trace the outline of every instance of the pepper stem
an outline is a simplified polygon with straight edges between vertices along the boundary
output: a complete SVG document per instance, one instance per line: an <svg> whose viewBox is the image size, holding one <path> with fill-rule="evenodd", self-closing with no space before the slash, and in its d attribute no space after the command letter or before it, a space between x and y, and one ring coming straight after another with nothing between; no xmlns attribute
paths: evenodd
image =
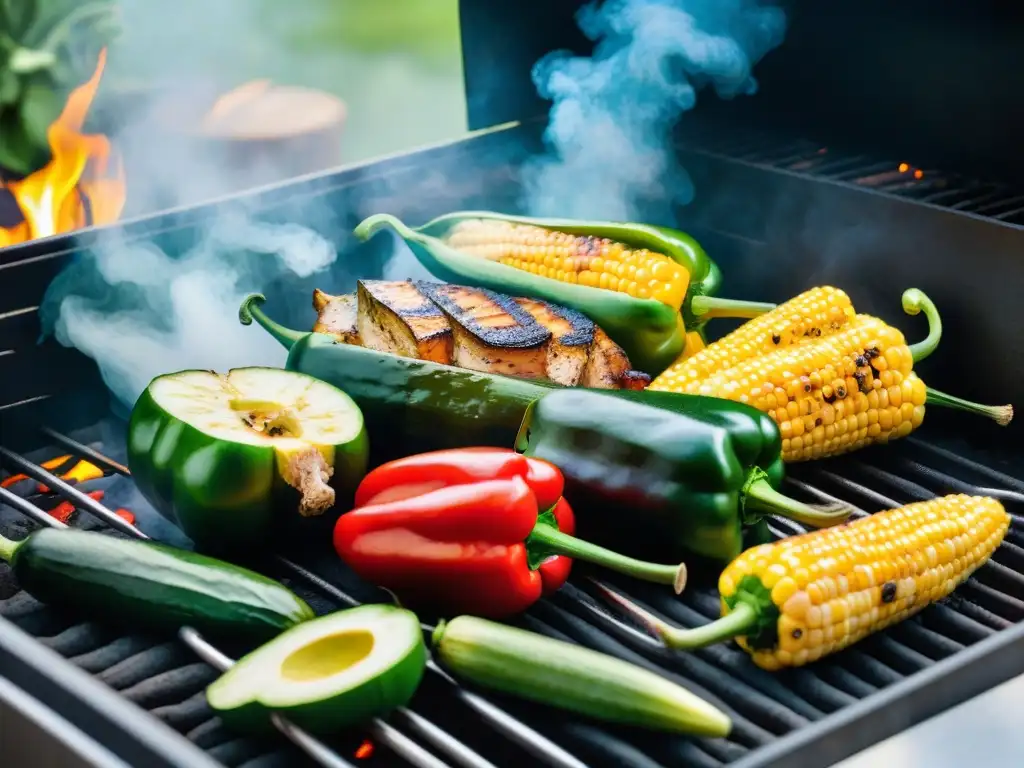
<svg viewBox="0 0 1024 768"><path fill-rule="evenodd" d="M977 414L991 419L1001 426L1007 426L1013 418L1014 410L1012 405L992 406L980 404L966 400L941 392L927 386L927 393L926 404L935 405Z"/></svg>
<svg viewBox="0 0 1024 768"><path fill-rule="evenodd" d="M262 294L252 293L245 298L239 308L238 317L241 324L246 325L251 325L253 319L286 348L289 349L308 334L284 327L269 318L260 307L266 300Z"/></svg>
<svg viewBox="0 0 1024 768"><path fill-rule="evenodd" d="M815 528L827 527L844 522L852 513L852 509L849 505L838 503L823 505L808 504L789 497L775 490L771 485L763 471L755 468L744 487L742 496L744 511L756 513L778 515Z"/></svg>
<svg viewBox="0 0 1024 768"><path fill-rule="evenodd" d="M697 295L692 298L690 304L690 312L695 316L708 319L717 318L754 318L771 311L776 308L777 304L728 299L705 295Z"/></svg>
<svg viewBox="0 0 1024 768"><path fill-rule="evenodd" d="M406 239L414 238L416 234L398 218L390 214L375 214L363 220L354 230L354 235L361 241L367 240L383 227L390 226L401 236Z"/></svg>
<svg viewBox="0 0 1024 768"><path fill-rule="evenodd" d="M671 585L677 595L681 593L687 581L687 569L684 562L677 565L661 565L646 562L627 557L571 536L546 523L538 522L527 540L527 544L534 543L542 545L547 551L609 568L611 570L654 583Z"/></svg>
<svg viewBox="0 0 1024 768"><path fill-rule="evenodd" d="M666 646L679 650L693 650L747 634L756 629L759 618L757 608L745 601L738 601L733 609L726 615L706 625L690 629L683 629L666 622L600 583L592 581L602 594L626 614L631 617L661 639Z"/></svg>
<svg viewBox="0 0 1024 768"><path fill-rule="evenodd" d="M1 536L0 537L0 557L4 562L11 563L13 557L16 551L22 542L14 541Z"/></svg>
<svg viewBox="0 0 1024 768"><path fill-rule="evenodd" d="M924 311L928 322L929 330L927 337L920 342L909 346L911 352L912 360L916 363L926 358L935 351L941 339L942 331L942 325L941 318L935 305L921 290L914 288L909 288L902 294L902 305L905 313L912 316Z"/></svg>

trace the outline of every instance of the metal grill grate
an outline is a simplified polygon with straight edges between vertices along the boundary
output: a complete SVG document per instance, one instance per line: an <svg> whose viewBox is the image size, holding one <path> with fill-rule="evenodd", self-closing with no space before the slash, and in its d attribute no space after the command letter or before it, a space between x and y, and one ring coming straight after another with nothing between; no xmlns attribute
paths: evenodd
<svg viewBox="0 0 1024 768"><path fill-rule="evenodd" d="M723 644L690 654L669 654L645 633L610 614L594 597L611 587L660 615L690 627L717 617L718 601L713 589L693 586L680 599L648 585L617 577L604 585L577 576L554 597L535 606L521 621L524 627L604 651L658 671L727 710L735 721L734 733L727 739L691 739L600 727L504 699L483 698L460 687L435 666L428 680L431 698L419 695L409 709L350 738L345 746L327 746L280 722L277 727L289 741L269 746L239 738L222 727L205 705L203 691L224 659L191 631L182 632L181 642L117 636L95 624L75 624L19 591L0 602L1 614L184 735L225 766L296 765L296 747L312 765L386 764L487 766L520 764L528 757L558 767L604 765L765 765L767 747L782 737L839 721L837 714L888 689L906 694L929 666L938 674L944 665L961 665L965 650L1024 620L1024 521L1020 516L1024 482L912 438L854 458L798 468L791 483L794 494L813 500L843 500L859 506L859 514L950 492L983 492L1001 498L1015 516L1006 541L988 564L947 600L831 658L802 669L773 674L758 670L736 646ZM86 496L88 485L72 486L18 454L0 447L0 463L52 488L50 494L20 494L0 489L0 502L40 523L55 523L43 509L64 498L121 534L139 534L104 505ZM323 569L277 557L278 574L321 612L355 603L349 592L315 574ZM82 443L48 431L58 451L89 459L119 482L130 483L122 466ZM351 755L364 736L376 745L374 756L362 764ZM772 522L777 536L801 531L787 521ZM447 701L452 715L443 719L438 700ZM829 730L816 729L823 740Z"/></svg>
<svg viewBox="0 0 1024 768"><path fill-rule="evenodd" d="M873 156L848 153L807 140L786 138L778 139L753 128L742 128L731 123L726 131L696 125L688 129L683 137L709 153L753 164L851 184L922 202L979 215L1013 224L1024 224L1024 189L1003 183L983 181L938 169L917 167L909 163L896 160L884 162Z"/></svg>

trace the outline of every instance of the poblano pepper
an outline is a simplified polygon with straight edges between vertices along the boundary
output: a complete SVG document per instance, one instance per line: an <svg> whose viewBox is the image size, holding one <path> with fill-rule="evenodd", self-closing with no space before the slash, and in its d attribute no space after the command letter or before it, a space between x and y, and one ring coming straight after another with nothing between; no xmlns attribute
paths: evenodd
<svg viewBox="0 0 1024 768"><path fill-rule="evenodd" d="M712 317L754 317L772 309L775 305L718 298L714 295L721 285L721 271L691 236L677 230L643 224L531 218L488 212L471 211L446 214L414 230L392 215L380 214L365 219L354 231L364 241L384 226L390 226L403 238L420 262L436 277L445 281L547 300L584 313L624 349L635 367L654 377L663 371L698 340L687 338L688 332L699 334Z"/></svg>
<svg viewBox="0 0 1024 768"><path fill-rule="evenodd" d="M565 479L565 496L585 514L578 515L579 534L590 541L614 544L616 550L636 555L678 558L693 554L721 561L731 560L743 550L743 526L756 523L764 515L775 514L817 527L843 522L852 511L844 505L809 505L778 492L783 476L780 432L770 417L749 406L714 398L645 392L626 397L579 389L562 389L545 395L531 405L520 429L516 448L530 457L545 459L560 468Z"/></svg>

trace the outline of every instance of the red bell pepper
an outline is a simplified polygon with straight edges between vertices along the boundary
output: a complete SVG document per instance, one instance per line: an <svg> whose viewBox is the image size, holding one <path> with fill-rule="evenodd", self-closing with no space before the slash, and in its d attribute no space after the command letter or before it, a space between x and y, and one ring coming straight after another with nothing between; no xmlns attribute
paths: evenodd
<svg viewBox="0 0 1024 768"><path fill-rule="evenodd" d="M570 505L561 495L564 483L560 470L550 463L500 448L472 448L430 452L387 463L368 473L356 491L355 508L338 519L334 532L334 546L340 557L361 577L387 589L406 602L491 618L505 618L525 610L539 598L558 589L568 576L575 557L650 581L672 585L678 593L685 583L685 565L656 565L628 558L572 537L576 526Z"/></svg>

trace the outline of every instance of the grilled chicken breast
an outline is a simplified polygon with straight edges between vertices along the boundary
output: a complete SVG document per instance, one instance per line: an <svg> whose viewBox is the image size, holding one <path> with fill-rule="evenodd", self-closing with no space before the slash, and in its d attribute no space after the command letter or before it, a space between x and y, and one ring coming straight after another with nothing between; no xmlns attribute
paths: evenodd
<svg viewBox="0 0 1024 768"><path fill-rule="evenodd" d="M374 281L357 281L357 326L362 346L383 352L445 364L451 364L453 336L451 327L446 317L437 306L422 294L414 283L402 281Z"/></svg>
<svg viewBox="0 0 1024 768"><path fill-rule="evenodd" d="M334 337L341 341L396 355L453 365L464 369L526 378L547 379L565 386L582 386L606 389L642 389L651 381L648 375L632 370L625 352L584 314L536 299L515 298L483 289L439 283L404 281L357 281L357 293L335 297L316 289L312 303L319 315L314 330Z"/></svg>
<svg viewBox="0 0 1024 768"><path fill-rule="evenodd" d="M539 379L547 378L547 347L552 335L510 297L487 290L447 284L419 283L420 290L442 310L450 322L454 337L452 365L470 370Z"/></svg>
<svg viewBox="0 0 1024 768"><path fill-rule="evenodd" d="M598 388L644 389L651 380L649 375L630 369L630 363L624 351L601 329L595 326L594 340L580 386Z"/></svg>
<svg viewBox="0 0 1024 768"><path fill-rule="evenodd" d="M547 350L547 377L552 381L565 386L578 386L581 382L594 344L595 326L591 320L577 311L557 306L544 301L527 298L515 298L515 302L552 334Z"/></svg>

